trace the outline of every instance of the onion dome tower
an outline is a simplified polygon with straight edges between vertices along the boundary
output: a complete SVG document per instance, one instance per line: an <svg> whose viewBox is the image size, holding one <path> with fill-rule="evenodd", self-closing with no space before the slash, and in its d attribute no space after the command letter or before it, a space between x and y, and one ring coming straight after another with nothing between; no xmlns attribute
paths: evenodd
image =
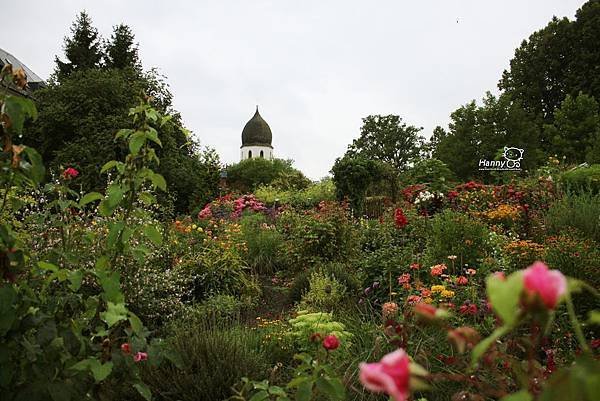
<svg viewBox="0 0 600 401"><path fill-rule="evenodd" d="M253 158L264 158L268 160L273 160L272 134L271 129L265 120L260 115L257 107L254 116L248 121L243 129L242 134L241 159L242 160Z"/></svg>

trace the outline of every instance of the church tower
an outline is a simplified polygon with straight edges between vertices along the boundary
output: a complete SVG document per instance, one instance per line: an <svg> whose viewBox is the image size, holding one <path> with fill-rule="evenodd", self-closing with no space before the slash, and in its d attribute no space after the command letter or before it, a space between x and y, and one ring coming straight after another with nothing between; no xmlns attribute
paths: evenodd
<svg viewBox="0 0 600 401"><path fill-rule="evenodd" d="M248 121L243 129L242 134L241 159L242 160L253 158L264 158L268 160L273 160L272 134L271 129L265 120L260 115L257 107L254 116Z"/></svg>

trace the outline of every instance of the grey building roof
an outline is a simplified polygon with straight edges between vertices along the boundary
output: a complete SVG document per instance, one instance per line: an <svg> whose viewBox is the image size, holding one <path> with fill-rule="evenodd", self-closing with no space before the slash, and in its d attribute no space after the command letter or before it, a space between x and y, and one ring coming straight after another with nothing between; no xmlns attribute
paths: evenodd
<svg viewBox="0 0 600 401"><path fill-rule="evenodd" d="M260 116L257 105L255 114L246 124L242 132L242 146L264 146L271 147L272 139L272 132L267 122Z"/></svg>
<svg viewBox="0 0 600 401"><path fill-rule="evenodd" d="M0 69L6 64L11 64L14 70L21 68L24 70L27 76L28 85L29 89L36 89L45 86L45 81L14 56L6 51L0 47Z"/></svg>

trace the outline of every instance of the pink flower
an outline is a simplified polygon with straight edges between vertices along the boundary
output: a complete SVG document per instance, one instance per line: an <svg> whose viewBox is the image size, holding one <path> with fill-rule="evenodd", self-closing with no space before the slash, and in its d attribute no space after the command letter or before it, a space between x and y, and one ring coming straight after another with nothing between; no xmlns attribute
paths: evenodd
<svg viewBox="0 0 600 401"><path fill-rule="evenodd" d="M459 276L456 280L457 285L466 285L468 284L468 280L467 278L463 276Z"/></svg>
<svg viewBox="0 0 600 401"><path fill-rule="evenodd" d="M430 272L432 276L439 276L443 274L443 273L447 268L448 267L444 264L440 264L430 267Z"/></svg>
<svg viewBox="0 0 600 401"><path fill-rule="evenodd" d="M334 335L327 335L323 340L322 344L324 348L328 351L334 350L338 348L340 346L340 342L338 338Z"/></svg>
<svg viewBox="0 0 600 401"><path fill-rule="evenodd" d="M409 295L406 300L409 305L414 305L420 302L421 302L422 298L421 296L415 295Z"/></svg>
<svg viewBox="0 0 600 401"><path fill-rule="evenodd" d="M134 362L146 361L148 358L147 353L143 352L137 352L133 359L134 359Z"/></svg>
<svg viewBox="0 0 600 401"><path fill-rule="evenodd" d="M371 391L380 393L384 392L391 396L395 401L406 401L409 396L409 390L410 374L409 367L410 361L408 356L403 349L399 349L384 356L380 362L370 363L362 363L359 365L360 373L360 379L364 387Z"/></svg>
<svg viewBox="0 0 600 401"><path fill-rule="evenodd" d="M420 269L421 265L418 263L413 263L410 265L410 269L415 270L416 270Z"/></svg>
<svg viewBox="0 0 600 401"><path fill-rule="evenodd" d="M539 297L545 306L549 309L554 309L561 297L565 294L567 287L567 282L565 277L559 270L550 270L543 262L537 261L523 272L524 287L529 295L536 298Z"/></svg>
<svg viewBox="0 0 600 401"><path fill-rule="evenodd" d="M65 169L62 174L64 179L72 179L78 176L79 174L79 172L75 169L71 167Z"/></svg>
<svg viewBox="0 0 600 401"><path fill-rule="evenodd" d="M409 283L411 279L411 275L408 273L404 273L406 274L402 274L399 278L398 276L398 282L400 285L404 284Z"/></svg>

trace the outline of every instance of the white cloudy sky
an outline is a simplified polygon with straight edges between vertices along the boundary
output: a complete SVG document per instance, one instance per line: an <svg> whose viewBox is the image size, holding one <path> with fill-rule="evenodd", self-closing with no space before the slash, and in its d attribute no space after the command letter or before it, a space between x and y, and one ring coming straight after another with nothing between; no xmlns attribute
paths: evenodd
<svg viewBox="0 0 600 401"><path fill-rule="evenodd" d="M175 97L175 106L182 114L185 123L204 144L216 148L224 162L238 162L241 130L257 104L273 131L273 143L277 157L294 159L297 167L315 180L327 174L335 159L358 134L362 118L370 114L399 114L408 123L424 127L423 133L428 136L436 125L447 125L451 111L472 99L480 99L486 90L495 91L498 80L520 42L549 21L553 15L572 17L584 0L392 0L388 1L322 0L300 0L130 1L38 0L24 3L13 1L1 5L0 47L11 53L45 79L52 73L54 55L61 55L63 40L79 10L87 10L102 35L108 38L114 25L123 22L133 28L145 68L156 67L167 76Z"/></svg>

